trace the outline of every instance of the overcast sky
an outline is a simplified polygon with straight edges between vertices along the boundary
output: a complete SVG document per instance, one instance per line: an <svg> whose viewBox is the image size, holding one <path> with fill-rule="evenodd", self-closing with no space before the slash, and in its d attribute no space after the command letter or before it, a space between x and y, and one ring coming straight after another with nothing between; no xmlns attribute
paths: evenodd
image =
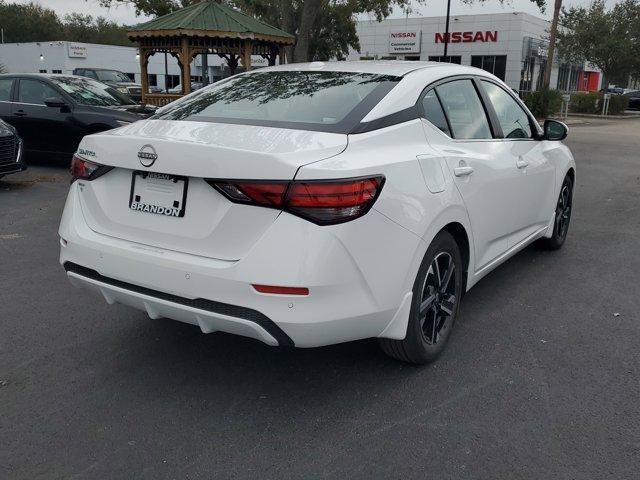
<svg viewBox="0 0 640 480"><path fill-rule="evenodd" d="M77 12L106 17L121 24L134 24L143 21L145 17L136 17L134 8L129 5L119 5L108 9L99 6L98 0L7 0L7 3L20 3L24 4L33 2L56 11L60 17L68 13ZM507 0L503 6L498 0L487 0L484 4L466 5L459 0L452 0L452 14L456 15L521 11L541 16L549 17L553 0L547 0L550 5L545 15L541 14L538 8L529 0ZM438 16L446 14L446 0L427 0L426 5L422 6L416 6L412 16ZM591 0L565 0L564 4L568 6L582 4L587 5ZM398 11L392 16L398 18L404 16L402 12ZM616 0L609 0L609 4Z"/></svg>

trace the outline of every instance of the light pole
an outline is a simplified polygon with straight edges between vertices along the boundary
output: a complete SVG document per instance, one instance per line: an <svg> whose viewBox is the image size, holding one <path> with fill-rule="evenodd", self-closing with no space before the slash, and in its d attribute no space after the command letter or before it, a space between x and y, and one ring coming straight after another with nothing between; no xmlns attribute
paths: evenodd
<svg viewBox="0 0 640 480"><path fill-rule="evenodd" d="M451 0L448 0L447 2L446 25L445 29L444 42L444 61L447 61L448 53L449 34L450 14L451 4Z"/></svg>

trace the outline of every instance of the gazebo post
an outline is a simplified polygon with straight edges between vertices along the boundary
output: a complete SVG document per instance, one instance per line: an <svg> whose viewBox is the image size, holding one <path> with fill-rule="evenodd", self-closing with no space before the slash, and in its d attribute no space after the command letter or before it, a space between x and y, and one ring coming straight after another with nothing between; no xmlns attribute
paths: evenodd
<svg viewBox="0 0 640 480"><path fill-rule="evenodd" d="M191 93L190 67L192 56L188 38L185 35L181 40L181 51L182 79L182 89L184 95Z"/></svg>
<svg viewBox="0 0 640 480"><path fill-rule="evenodd" d="M286 52L283 44L279 48L279 64L282 65L286 63Z"/></svg>
<svg viewBox="0 0 640 480"><path fill-rule="evenodd" d="M149 53L147 49L139 48L139 54L141 77L141 86L142 90L141 95L141 103L146 105L146 97L148 94L148 76L147 72L148 62L148 57Z"/></svg>
<svg viewBox="0 0 640 480"><path fill-rule="evenodd" d="M245 39L243 47L241 53L241 58L242 64L246 72L250 71L251 66L252 43L251 39Z"/></svg>
<svg viewBox="0 0 640 480"><path fill-rule="evenodd" d="M184 2L191 5L134 27L126 33L128 38L137 43L140 53L140 69L143 87L142 100L158 106L163 106L180 97L180 94L149 94L148 63L150 56L157 52L169 53L176 58L181 71L180 76L183 95L191 93L191 64L195 56L211 54L226 58L231 73L235 74L240 61L247 72L251 70L252 54L267 56L270 65L275 62L280 52L280 62L284 64L285 58L283 48L296 42L294 36L278 28L265 24L219 0L197 1ZM208 83L207 61L203 61L203 80Z"/></svg>

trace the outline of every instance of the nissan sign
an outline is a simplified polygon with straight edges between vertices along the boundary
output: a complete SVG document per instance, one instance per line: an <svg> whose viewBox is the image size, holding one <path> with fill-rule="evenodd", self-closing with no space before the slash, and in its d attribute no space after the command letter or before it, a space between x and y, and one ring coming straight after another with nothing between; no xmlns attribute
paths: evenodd
<svg viewBox="0 0 640 480"><path fill-rule="evenodd" d="M469 31L465 32L453 32L449 34L443 33L435 33L435 43L445 43L448 34L448 43L462 43L485 42L497 42L498 35L498 31L478 31L476 32Z"/></svg>
<svg viewBox="0 0 640 480"><path fill-rule="evenodd" d="M390 32L389 37L389 53L402 54L420 53L421 39L421 30L395 30Z"/></svg>

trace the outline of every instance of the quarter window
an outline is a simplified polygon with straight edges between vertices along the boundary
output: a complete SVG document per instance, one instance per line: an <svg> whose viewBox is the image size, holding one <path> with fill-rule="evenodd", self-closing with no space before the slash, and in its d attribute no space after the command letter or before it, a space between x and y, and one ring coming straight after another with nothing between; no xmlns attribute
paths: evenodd
<svg viewBox="0 0 640 480"><path fill-rule="evenodd" d="M0 79L0 101L10 101L11 91L13 80L14 79L9 78L7 79Z"/></svg>
<svg viewBox="0 0 640 480"><path fill-rule="evenodd" d="M37 80L27 79L21 79L19 85L19 102L24 103L39 104L44 105L44 100L51 97L60 97L59 93L51 87Z"/></svg>
<svg viewBox="0 0 640 480"><path fill-rule="evenodd" d="M466 79L452 81L441 85L435 88L447 116L452 132L454 138L459 139L490 139L492 136L487 117L477 92L471 80Z"/></svg>
<svg viewBox="0 0 640 480"><path fill-rule="evenodd" d="M435 90L430 90L425 95L422 102L425 118L443 132L449 136L452 136L448 126L447 121L438 98L437 97Z"/></svg>
<svg viewBox="0 0 640 480"><path fill-rule="evenodd" d="M503 133L504 138L532 138L532 133L531 126L528 115L514 99L504 90L496 84L482 80L482 84L496 113Z"/></svg>

